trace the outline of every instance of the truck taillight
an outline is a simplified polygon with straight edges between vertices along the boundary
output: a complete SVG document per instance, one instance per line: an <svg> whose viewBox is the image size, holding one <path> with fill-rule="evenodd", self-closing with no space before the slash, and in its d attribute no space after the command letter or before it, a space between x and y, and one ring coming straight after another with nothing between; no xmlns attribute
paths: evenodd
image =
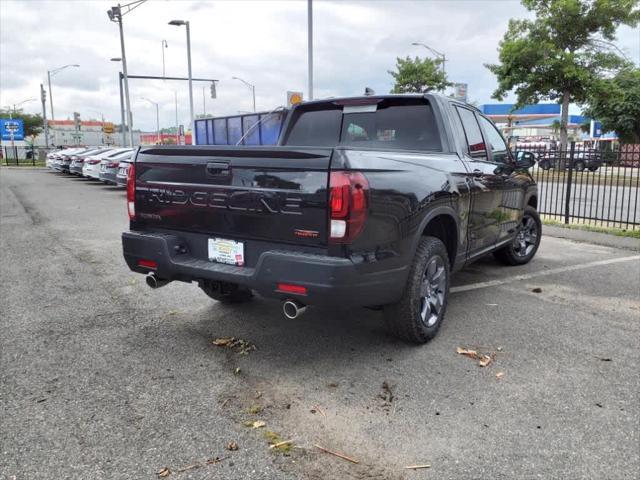
<svg viewBox="0 0 640 480"><path fill-rule="evenodd" d="M133 163L129 165L127 177L127 204L129 219L134 221L135 217L135 168Z"/></svg>
<svg viewBox="0 0 640 480"><path fill-rule="evenodd" d="M330 173L329 200L330 217L329 240L334 243L351 243L363 230L367 214L367 198L369 186L366 177L361 172L339 171L334 171Z"/></svg>

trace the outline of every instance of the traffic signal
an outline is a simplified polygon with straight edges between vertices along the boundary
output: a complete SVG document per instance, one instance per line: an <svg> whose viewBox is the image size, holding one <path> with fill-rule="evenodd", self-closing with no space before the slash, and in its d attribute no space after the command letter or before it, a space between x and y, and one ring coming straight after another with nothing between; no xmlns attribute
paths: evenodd
<svg viewBox="0 0 640 480"><path fill-rule="evenodd" d="M81 128L81 124L80 113L76 112L73 113L75 129L79 131Z"/></svg>
<svg viewBox="0 0 640 480"><path fill-rule="evenodd" d="M211 84L210 89L211 95L210 95L212 99L216 99L216 87L215 82L214 80Z"/></svg>
<svg viewBox="0 0 640 480"><path fill-rule="evenodd" d="M42 83L41 85L41 99L42 103L45 103L46 101L46 90L44 89Z"/></svg>

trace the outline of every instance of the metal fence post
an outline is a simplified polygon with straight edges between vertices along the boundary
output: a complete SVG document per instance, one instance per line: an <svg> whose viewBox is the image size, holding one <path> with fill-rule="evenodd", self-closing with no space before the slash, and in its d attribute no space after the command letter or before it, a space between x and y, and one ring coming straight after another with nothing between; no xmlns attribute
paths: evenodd
<svg viewBox="0 0 640 480"><path fill-rule="evenodd" d="M569 225L570 209L570 204L572 181L572 177L574 166L575 142L571 142L569 161L569 165L567 175L566 195L565 202L565 214L564 223Z"/></svg>

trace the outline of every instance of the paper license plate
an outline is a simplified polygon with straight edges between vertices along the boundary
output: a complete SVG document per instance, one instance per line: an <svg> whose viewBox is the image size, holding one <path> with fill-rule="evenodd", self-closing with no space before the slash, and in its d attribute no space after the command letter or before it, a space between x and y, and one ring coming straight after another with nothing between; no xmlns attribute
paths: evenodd
<svg viewBox="0 0 640 480"><path fill-rule="evenodd" d="M244 246L243 242L238 242L231 240L215 238L210 238L208 241L208 254L209 260L215 262L240 266L244 266Z"/></svg>

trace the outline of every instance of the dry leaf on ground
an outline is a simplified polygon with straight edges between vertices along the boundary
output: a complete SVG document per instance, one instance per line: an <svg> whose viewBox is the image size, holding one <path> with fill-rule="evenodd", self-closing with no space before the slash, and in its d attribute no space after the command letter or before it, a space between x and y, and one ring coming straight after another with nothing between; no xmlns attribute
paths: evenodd
<svg viewBox="0 0 640 480"><path fill-rule="evenodd" d="M238 444L234 441L230 441L226 446L226 449L230 451L237 451L239 448Z"/></svg>
<svg viewBox="0 0 640 480"><path fill-rule="evenodd" d="M266 422L259 420L258 421L254 421L252 424L252 428L256 429L257 428L261 428L266 426Z"/></svg>
<svg viewBox="0 0 640 480"><path fill-rule="evenodd" d="M166 477L170 475L171 474L171 470L167 467L165 467L156 473L158 477Z"/></svg>
<svg viewBox="0 0 640 480"><path fill-rule="evenodd" d="M492 362L492 358L488 355L486 355L482 354L479 359L478 365L482 367L486 367L487 366Z"/></svg>
<svg viewBox="0 0 640 480"><path fill-rule="evenodd" d="M504 375L504 372L497 372L499 373L495 373L497 374L495 375L497 379L501 379Z"/></svg>
<svg viewBox="0 0 640 480"><path fill-rule="evenodd" d="M469 350L458 346L456 350L458 354L466 356L474 359L478 358L478 354L477 351L473 350Z"/></svg>
<svg viewBox="0 0 640 480"><path fill-rule="evenodd" d="M220 337L212 340L212 344L216 346L233 350L237 353L242 355L246 355L252 351L256 350L256 346L251 342L246 340L240 339L233 337Z"/></svg>

